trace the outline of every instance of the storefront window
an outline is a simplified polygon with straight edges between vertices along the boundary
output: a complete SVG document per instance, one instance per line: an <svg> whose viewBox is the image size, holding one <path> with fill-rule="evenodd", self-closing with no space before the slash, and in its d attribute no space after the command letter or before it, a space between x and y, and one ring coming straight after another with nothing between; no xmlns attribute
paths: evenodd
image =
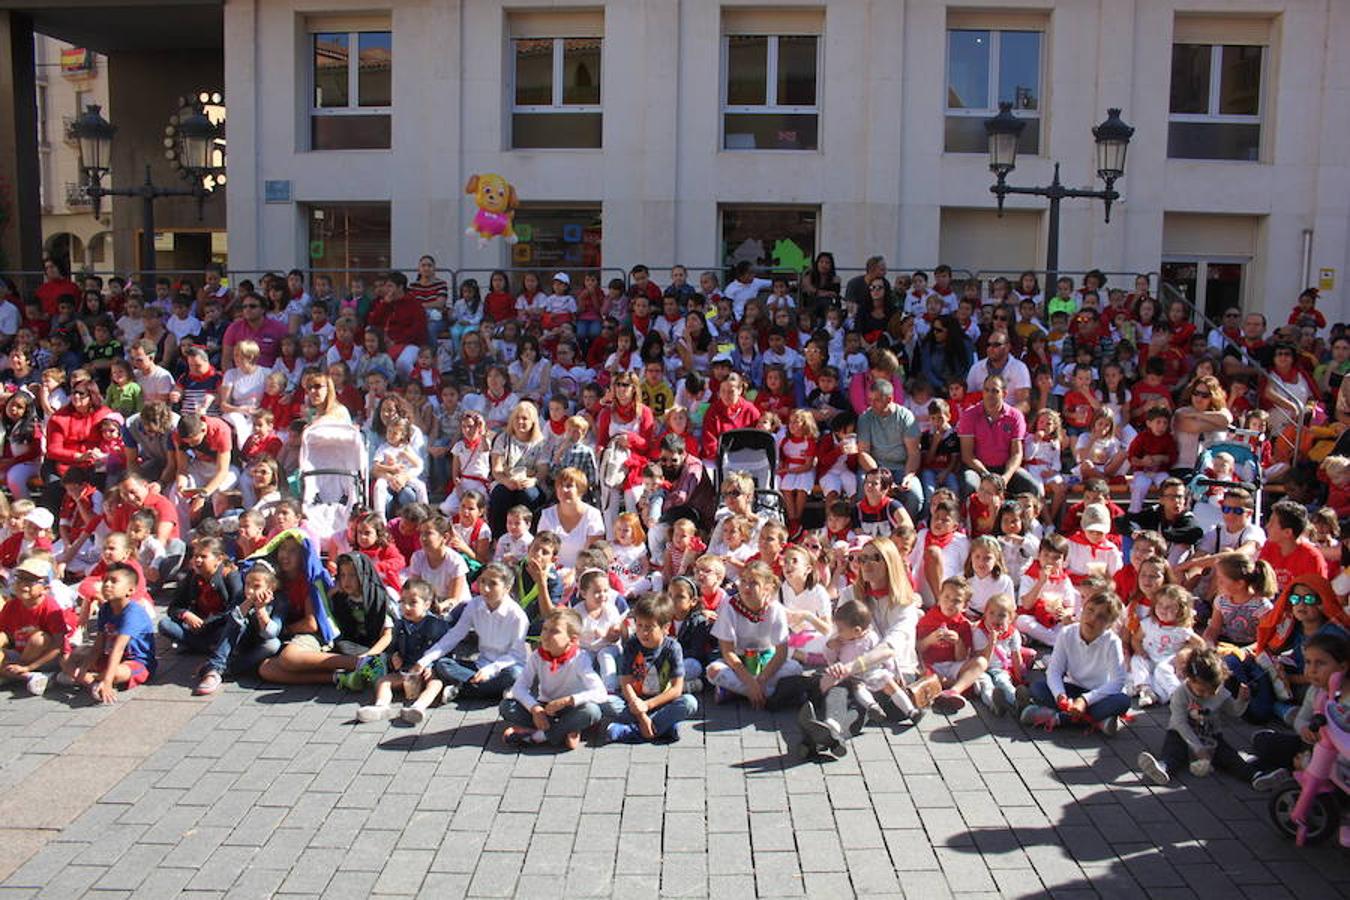
<svg viewBox="0 0 1350 900"><path fill-rule="evenodd" d="M758 268L798 274L808 266L815 252L819 212L818 208L723 206L721 212L722 258L728 272L745 259Z"/></svg>
<svg viewBox="0 0 1350 900"><path fill-rule="evenodd" d="M513 226L520 241L511 247L511 267L516 268L539 268L567 270L581 268L591 269L600 267L602 239L601 209L599 205L558 207L536 206L525 204L517 210Z"/></svg>
<svg viewBox="0 0 1350 900"><path fill-rule="evenodd" d="M309 265L312 270L330 270L336 286L342 287L351 275L359 274L367 278L376 273L389 271L391 267L390 208L388 203L314 205L308 206Z"/></svg>

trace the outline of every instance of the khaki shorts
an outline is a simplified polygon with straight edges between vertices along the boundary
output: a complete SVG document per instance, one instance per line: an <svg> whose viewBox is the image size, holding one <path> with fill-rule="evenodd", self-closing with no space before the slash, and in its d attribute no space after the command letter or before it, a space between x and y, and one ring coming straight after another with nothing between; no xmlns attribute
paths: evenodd
<svg viewBox="0 0 1350 900"><path fill-rule="evenodd" d="M289 644L296 649L301 651L318 653L330 651L331 645L322 645L317 635L311 634L300 634L294 636L290 639Z"/></svg>

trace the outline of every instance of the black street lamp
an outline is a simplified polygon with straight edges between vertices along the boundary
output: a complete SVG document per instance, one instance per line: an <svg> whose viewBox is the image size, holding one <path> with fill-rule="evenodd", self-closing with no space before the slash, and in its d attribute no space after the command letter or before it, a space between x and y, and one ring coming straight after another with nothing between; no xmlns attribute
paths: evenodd
<svg viewBox="0 0 1350 900"><path fill-rule="evenodd" d="M191 196L198 200L198 218L202 217L204 200L211 193L202 182L206 177L218 173L221 169L213 163L212 156L220 131L198 108L178 122L169 153L178 159L191 186L185 187L161 187L152 183L150 165L146 165L145 180L140 186L129 188L107 188L101 183L110 170L111 147L116 128L101 115L101 106L90 104L73 124L72 131L78 141L86 192L92 201L94 215L99 216L102 198L106 196L138 197L142 199L141 284L146 296L153 295L156 265L155 250L154 201L162 197Z"/></svg>
<svg viewBox="0 0 1350 900"><path fill-rule="evenodd" d="M1111 204L1121 196L1114 188L1115 182L1124 176L1126 152L1134 130L1120 119L1120 108L1109 108L1107 120L1092 129L1097 149L1097 175L1105 181L1104 190L1089 190L1064 187L1059 178L1060 164L1056 161L1051 185L1042 187L1021 187L1008 185L1005 178L1015 169L1018 140L1027 122L1012 115L1012 103L1001 101L999 114L985 121L988 143L989 167L998 180L989 189L997 195L999 217L1003 214L1005 196L1013 194L1047 197L1050 201L1047 244L1046 291L1051 290L1058 274L1060 203L1063 198L1090 198L1104 200L1105 220L1109 224Z"/></svg>

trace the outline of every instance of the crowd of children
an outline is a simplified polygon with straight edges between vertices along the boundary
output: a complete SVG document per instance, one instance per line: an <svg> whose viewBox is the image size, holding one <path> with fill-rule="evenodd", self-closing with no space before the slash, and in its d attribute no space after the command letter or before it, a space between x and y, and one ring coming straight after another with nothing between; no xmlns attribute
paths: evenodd
<svg viewBox="0 0 1350 900"><path fill-rule="evenodd" d="M949 715L971 703L1044 729L1079 724L1113 735L1134 709L1168 705L1167 740L1139 766L1155 782L1218 768L1267 786L1294 762L1329 674L1347 667L1347 591L1338 514L1350 511L1350 458L1322 452L1326 495L1274 503L1262 527L1256 474L1229 453L1203 453L1233 428L1268 476L1289 421L1328 415L1320 400L1340 391L1350 355L1330 356L1314 293L1302 296L1287 326L1197 332L1183 303L1162 307L1143 276L1128 291L1061 277L1047 300L1033 275L956 285L947 266L890 280L879 257L846 286L822 253L802 278L761 278L743 263L727 282L675 268L664 290L642 265L604 286L594 274L523 275L515 289L506 271L449 286L425 257L414 280L394 271L337 293L331 279L294 272L228 287L214 269L201 287L161 280L152 299L121 280L74 285L55 271L32 297L6 297L25 312L2 369L0 465L11 494L0 562L9 597L0 613L1 676L41 695L53 679L107 703L156 674L156 638L202 660L195 691L210 695L233 675L284 684L334 684L364 698L357 720L422 722L435 703L499 701L506 740L519 744L675 740L701 699L799 709L801 752L842 754L863 722L914 724L930 709ZM313 520L298 494L300 449L319 429L354 434L369 447L369 489L338 522ZM736 428L770 433L766 467L724 465L719 439ZM1017 446L1008 466L977 465L974 440L997 419ZM1245 758L1223 734L1228 717L1276 725ZM993 408L986 378L1007 395Z"/></svg>

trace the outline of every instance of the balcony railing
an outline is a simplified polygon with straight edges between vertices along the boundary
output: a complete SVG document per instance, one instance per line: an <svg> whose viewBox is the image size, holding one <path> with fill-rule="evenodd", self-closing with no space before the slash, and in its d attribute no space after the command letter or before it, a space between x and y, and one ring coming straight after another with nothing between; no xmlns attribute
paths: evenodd
<svg viewBox="0 0 1350 900"><path fill-rule="evenodd" d="M92 206L92 201L87 192L86 187L83 183L73 182L66 182L64 195L66 207L75 208L85 208Z"/></svg>

